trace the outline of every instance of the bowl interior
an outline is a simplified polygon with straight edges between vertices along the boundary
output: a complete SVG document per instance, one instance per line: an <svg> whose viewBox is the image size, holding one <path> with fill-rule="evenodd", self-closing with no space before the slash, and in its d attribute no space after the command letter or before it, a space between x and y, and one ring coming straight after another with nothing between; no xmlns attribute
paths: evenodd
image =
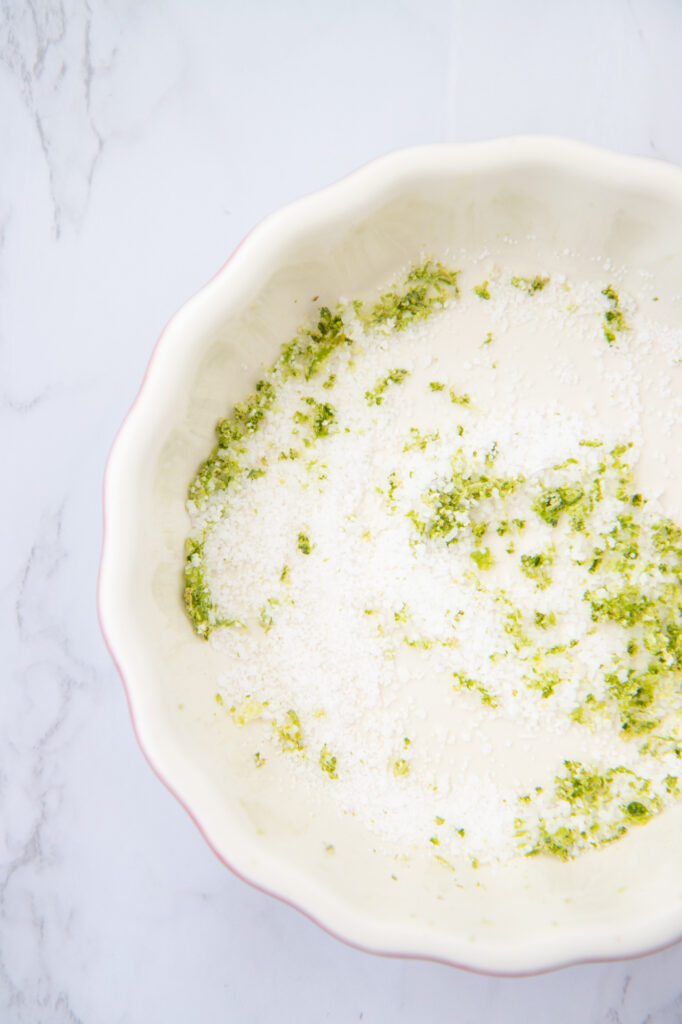
<svg viewBox="0 0 682 1024"><path fill-rule="evenodd" d="M631 955L673 940L682 930L682 808L675 808L616 844L568 863L525 857L505 867L458 868L455 876L425 852L405 855L332 807L311 807L284 770L271 770L266 784L252 769L252 746L214 702L220 657L192 633L182 603L182 552L189 525L184 503L188 485L212 443L214 423L245 395L301 324L323 304L334 306L340 298L369 298L400 277L406 266L427 255L464 268L469 260L489 260L520 274L541 272L582 281L603 280L605 264L618 285L643 301L658 296L654 314L663 327L679 324L682 307L682 179L673 169L555 141L533 139L408 151L381 160L331 188L280 212L255 230L221 272L170 322L155 352L139 396L115 443L106 475L106 534L99 594L103 627L126 684L138 737L153 766L189 810L218 854L244 877L290 901L346 939L379 951L435 957L485 970L530 971L578 959Z"/></svg>

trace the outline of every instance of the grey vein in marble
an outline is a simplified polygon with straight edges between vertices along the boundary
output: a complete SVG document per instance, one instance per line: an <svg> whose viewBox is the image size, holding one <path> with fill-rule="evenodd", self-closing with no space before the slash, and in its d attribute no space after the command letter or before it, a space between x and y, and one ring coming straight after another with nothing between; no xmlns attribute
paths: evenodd
<svg viewBox="0 0 682 1024"><path fill-rule="evenodd" d="M72 0L65 3L28 1L25 6L3 0L0 12L0 63L10 74L30 115L43 156L53 211L54 237L59 238L66 222L79 227L86 211L94 173L103 145L103 139L96 127L91 108L92 83L95 72L91 57L91 12L88 4Z"/></svg>

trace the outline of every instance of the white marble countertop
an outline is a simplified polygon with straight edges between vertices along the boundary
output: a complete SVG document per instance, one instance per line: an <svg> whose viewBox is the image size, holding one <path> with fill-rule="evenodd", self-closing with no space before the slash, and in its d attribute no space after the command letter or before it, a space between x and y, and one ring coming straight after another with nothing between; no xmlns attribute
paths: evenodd
<svg viewBox="0 0 682 1024"><path fill-rule="evenodd" d="M6 665L0 716L0 1021L75 1024L209 1022L515 1022L665 1024L682 1021L682 944L637 961L577 967L526 980L487 978L432 964L381 959L346 948L295 911L241 883L217 861L188 817L153 775L135 743L121 684L101 638L95 608L103 465L114 435L137 390L156 338L174 310L215 272L248 229L268 212L393 148L429 141L466 140L522 132L562 134L682 164L680 121L682 6L674 0L513 0L279 0L140 3L129 0L5 0L0 8L0 399L5 503L3 509L2 645Z"/></svg>

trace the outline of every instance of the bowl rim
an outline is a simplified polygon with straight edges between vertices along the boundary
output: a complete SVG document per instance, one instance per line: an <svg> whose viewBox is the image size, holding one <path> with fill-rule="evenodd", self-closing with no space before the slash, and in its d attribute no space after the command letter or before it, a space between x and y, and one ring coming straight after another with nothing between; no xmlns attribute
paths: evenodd
<svg viewBox="0 0 682 1024"><path fill-rule="evenodd" d="M149 390L150 379L163 359L172 357L166 351L168 334L181 318L190 318L202 303L222 288L224 279L252 260L277 237L290 242L314 223L320 210L329 218L334 210L353 209L361 203L367 206L368 196L375 202L388 186L396 186L414 175L455 170L459 172L485 167L502 169L520 162L583 174L592 180L608 182L612 187L640 185L653 193L671 195L682 208L682 168L657 158L631 155L564 137L549 135L517 135L474 142L429 144L398 149L368 161L337 180L266 215L243 238L217 272L173 314L155 341L140 385L111 444L102 479L102 537L96 597L98 619L105 644L121 679L133 730L142 753L155 774L185 810L214 854L233 874L256 889L297 910L330 935L355 949L384 957L437 963L495 977L529 977L575 965L616 962L657 953L682 941L682 921L653 944L632 942L612 951L613 939L605 935L590 943L597 951L583 955L560 955L556 949L526 968L490 967L472 953L470 960L408 949L390 949L362 941L353 930L325 920L303 903L271 888L263 879L239 867L213 842L209 830L166 773L143 734L136 703L134 682L125 672L118 651L115 618L110 606L109 588L110 567L114 549L110 528L112 497L111 479L117 470L123 446L134 431L134 420ZM359 917L357 932L363 931Z"/></svg>

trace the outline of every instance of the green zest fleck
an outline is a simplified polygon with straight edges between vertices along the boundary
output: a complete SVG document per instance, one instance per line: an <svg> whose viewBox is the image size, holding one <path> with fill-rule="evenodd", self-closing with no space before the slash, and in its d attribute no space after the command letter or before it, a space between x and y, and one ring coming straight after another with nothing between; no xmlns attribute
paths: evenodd
<svg viewBox="0 0 682 1024"><path fill-rule="evenodd" d="M409 612L406 603L403 603L400 609L394 612L394 621L403 623L407 622L409 616Z"/></svg>
<svg viewBox="0 0 682 1024"><path fill-rule="evenodd" d="M471 402L470 396L467 394L459 395L453 390L455 389L450 389L450 399L452 403L464 406L469 406Z"/></svg>
<svg viewBox="0 0 682 1024"><path fill-rule="evenodd" d="M488 281L486 280L480 285L475 286L473 290L477 296L479 296L481 299L488 300L490 299L490 293L488 289Z"/></svg>
<svg viewBox="0 0 682 1024"><path fill-rule="evenodd" d="M454 873L456 870L453 864L448 860L440 855L436 854L434 859L437 861L449 870Z"/></svg>
<svg viewBox="0 0 682 1024"><path fill-rule="evenodd" d="M279 737L285 750L291 751L295 750L302 751L305 747L302 736L302 731L300 721L298 715L295 710L291 709L286 712L285 721L283 725L276 726Z"/></svg>
<svg viewBox="0 0 682 1024"><path fill-rule="evenodd" d="M557 620L554 612L544 613L536 610L534 620L535 627L545 630L556 625Z"/></svg>
<svg viewBox="0 0 682 1024"><path fill-rule="evenodd" d="M329 358L339 347L351 345L351 339L346 335L343 319L339 314L334 314L326 307L321 307L317 327L313 329L305 329L291 342L283 348L280 364L286 376L303 376L307 381L316 375Z"/></svg>
<svg viewBox="0 0 682 1024"><path fill-rule="evenodd" d="M483 521L471 523L471 530L477 544L487 532L489 524Z"/></svg>
<svg viewBox="0 0 682 1024"><path fill-rule="evenodd" d="M268 632L271 628L273 624L273 619L266 606L264 606L260 609L259 616L259 624L264 631Z"/></svg>
<svg viewBox="0 0 682 1024"><path fill-rule="evenodd" d="M218 442L208 459L203 462L195 479L189 488L189 499L193 502L201 502L217 490L225 489L244 471L238 458L244 438L257 432L268 411L274 403L276 392L272 381L263 379L258 382L254 393L244 402L236 405L230 418L221 419L216 426Z"/></svg>
<svg viewBox="0 0 682 1024"><path fill-rule="evenodd" d="M677 776L667 775L664 780L664 784L668 793L670 793L674 798L678 799L680 794L679 783L679 779Z"/></svg>
<svg viewBox="0 0 682 1024"><path fill-rule="evenodd" d="M185 542L184 594L185 608L197 634L207 640L212 630L217 627L228 627L240 625L237 620L220 618L216 614L208 585L205 580L205 573L203 565L204 549L204 542L189 538Z"/></svg>
<svg viewBox="0 0 682 1024"><path fill-rule="evenodd" d="M409 763L404 759L396 759L391 762L391 766L393 773L396 777L407 775L410 770Z"/></svg>
<svg viewBox="0 0 682 1024"><path fill-rule="evenodd" d="M373 389L364 393L368 404L381 405L384 399L384 394L390 384L400 384L409 374L408 369L394 369L389 372L387 376L379 380Z"/></svg>
<svg viewBox="0 0 682 1024"><path fill-rule="evenodd" d="M564 764L566 775L555 778L555 790L558 797L568 802L573 809L585 810L601 805L608 799L613 778L613 772L598 773L579 762L566 760Z"/></svg>
<svg viewBox="0 0 682 1024"><path fill-rule="evenodd" d="M419 430L413 427L410 430L411 439L404 444L403 451L406 452L415 449L425 450L428 444L439 440L440 436L438 432L426 434L421 434Z"/></svg>
<svg viewBox="0 0 682 1024"><path fill-rule="evenodd" d="M654 605L653 601L645 594L632 585L627 585L617 592L610 595L601 597L588 591L584 597L590 602L593 621L610 620L624 627L629 628L641 623L645 618L650 618Z"/></svg>
<svg viewBox="0 0 682 1024"><path fill-rule="evenodd" d="M563 513L581 501L586 496L583 487L579 484L568 484L555 488L545 490L533 504L533 509L542 520L552 527L556 527Z"/></svg>
<svg viewBox="0 0 682 1024"><path fill-rule="evenodd" d="M256 700L248 695L239 705L230 707L230 712L235 723L240 726L245 726L250 722L260 718L267 706L267 702Z"/></svg>
<svg viewBox="0 0 682 1024"><path fill-rule="evenodd" d="M543 590L547 588L552 582L552 575L549 571L554 561L555 553L553 548L549 548L542 552L524 555L520 558L522 572L530 579L534 581L538 589Z"/></svg>
<svg viewBox="0 0 682 1024"><path fill-rule="evenodd" d="M550 278L537 275L533 278L526 278L517 276L513 276L510 283L515 287L526 291L529 295L533 295L544 289L549 282Z"/></svg>
<svg viewBox="0 0 682 1024"><path fill-rule="evenodd" d="M518 531L522 531L526 525L525 520L517 518L510 521L508 520L501 520L496 529L497 534L500 536L504 536L512 531L512 528L516 528Z"/></svg>
<svg viewBox="0 0 682 1024"><path fill-rule="evenodd" d="M557 829L552 833L548 832L545 822L541 820L538 839L534 848L530 851L528 855L545 854L567 861L572 857L580 838L577 831L563 826Z"/></svg>
<svg viewBox="0 0 682 1024"><path fill-rule="evenodd" d="M428 490L423 497L426 504L432 508L432 515L426 523L421 523L416 516L411 516L417 529L429 538L442 537L449 543L458 540L461 532L472 529L472 525L481 519L473 519L473 512L479 513L484 503L496 499L504 500L511 495L523 478L511 478L495 477L486 470L475 469L459 454L453 461L453 472L442 488Z"/></svg>
<svg viewBox="0 0 682 1024"><path fill-rule="evenodd" d="M624 314L620 306L620 302L619 297L612 285L608 285L602 292L609 302L609 308L604 312L603 327L604 334L609 345L613 345L616 340L616 334L630 329L625 320Z"/></svg>
<svg viewBox="0 0 682 1024"><path fill-rule="evenodd" d="M547 854L563 860L571 859L582 849L601 846L623 836L630 826L644 823L662 810L661 800L650 793L650 782L629 769L619 766L602 771L575 761L566 760L564 764L565 774L555 777L555 797L568 809L568 822L551 833L545 821L540 819L537 840L526 855ZM524 840L523 829L518 827L517 834Z"/></svg>
<svg viewBox="0 0 682 1024"><path fill-rule="evenodd" d="M197 632L207 638L210 630L213 607L209 588L205 582L204 573L201 563L203 556L203 542L188 539L185 544L185 606Z"/></svg>
<svg viewBox="0 0 682 1024"><path fill-rule="evenodd" d="M321 769L326 773L327 773L330 779L337 779L338 777L336 769L337 761L337 757L330 755L326 743L322 748L320 753L319 762Z"/></svg>
<svg viewBox="0 0 682 1024"><path fill-rule="evenodd" d="M454 685L454 689L467 689L478 693L482 703L493 708L498 706L496 702L484 684L479 680L466 677L461 673L457 672L452 672L456 681Z"/></svg>
<svg viewBox="0 0 682 1024"><path fill-rule="evenodd" d="M628 821L639 824L643 823L649 820L653 815L652 809L639 801L631 801L625 808L625 815Z"/></svg>
<svg viewBox="0 0 682 1024"><path fill-rule="evenodd" d="M428 318L436 309L441 308L450 300L460 295L457 280L459 272L446 269L441 263L428 260L423 264L410 270L403 284L384 294L374 306L368 316L364 316L359 305L357 313L371 326L390 324L398 330L402 330L415 320Z"/></svg>
<svg viewBox="0 0 682 1024"><path fill-rule="evenodd" d="M297 410L293 416L295 423L299 425L308 424L315 438L327 437L336 423L336 410L328 403L321 403L310 397L306 397L302 400L310 407L308 413ZM309 446L310 442L304 438L304 445Z"/></svg>
<svg viewBox="0 0 682 1024"><path fill-rule="evenodd" d="M527 679L527 683L530 689L535 689L540 690L542 698L546 699L553 695L555 689L563 681L560 675L555 671L543 671L539 672L536 670L531 678Z"/></svg>
<svg viewBox="0 0 682 1024"><path fill-rule="evenodd" d="M299 531L297 545L299 550L305 555L309 555L312 550L312 546L308 537L305 533Z"/></svg>
<svg viewBox="0 0 682 1024"><path fill-rule="evenodd" d="M323 437L328 436L331 426L334 424L336 415L335 409L327 403L315 403L314 413L312 426L315 437Z"/></svg>
<svg viewBox="0 0 682 1024"><path fill-rule="evenodd" d="M489 548L483 548L485 549L474 550L470 556L477 566L479 570L487 570L491 569L494 563L494 559L491 554Z"/></svg>
<svg viewBox="0 0 682 1024"><path fill-rule="evenodd" d="M609 695L617 704L622 730L626 736L640 736L650 732L658 726L661 716L657 709L656 701L662 680L660 666L652 661L646 670L638 673L633 669L628 669L623 679L617 673L611 673L606 676Z"/></svg>

